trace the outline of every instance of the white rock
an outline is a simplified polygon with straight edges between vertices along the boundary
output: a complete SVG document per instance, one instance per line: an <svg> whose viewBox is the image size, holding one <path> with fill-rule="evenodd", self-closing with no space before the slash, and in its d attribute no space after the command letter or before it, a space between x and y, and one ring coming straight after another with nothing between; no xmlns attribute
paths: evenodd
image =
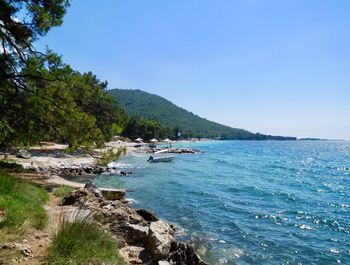
<svg viewBox="0 0 350 265"><path fill-rule="evenodd" d="M104 198L108 200L120 200L124 199L126 195L126 191L121 189L115 189L101 188L100 190Z"/></svg>
<svg viewBox="0 0 350 265"><path fill-rule="evenodd" d="M169 224L161 220L157 220L159 221L153 222L150 224L149 235L149 243L153 256L156 260L159 260L166 257L169 253L171 247L171 243L175 241L173 236L174 232L174 231L170 226Z"/></svg>
<svg viewBox="0 0 350 265"><path fill-rule="evenodd" d="M174 263L169 263L168 261L162 260L160 261L158 261L158 265L170 265Z"/></svg>

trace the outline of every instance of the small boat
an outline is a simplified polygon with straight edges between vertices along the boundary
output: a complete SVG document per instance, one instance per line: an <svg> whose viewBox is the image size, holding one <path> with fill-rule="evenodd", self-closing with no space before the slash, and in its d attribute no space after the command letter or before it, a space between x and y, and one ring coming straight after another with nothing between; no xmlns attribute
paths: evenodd
<svg viewBox="0 0 350 265"><path fill-rule="evenodd" d="M150 157L147 161L151 163L162 162L170 162L176 157L173 155L169 156L156 157L150 156Z"/></svg>

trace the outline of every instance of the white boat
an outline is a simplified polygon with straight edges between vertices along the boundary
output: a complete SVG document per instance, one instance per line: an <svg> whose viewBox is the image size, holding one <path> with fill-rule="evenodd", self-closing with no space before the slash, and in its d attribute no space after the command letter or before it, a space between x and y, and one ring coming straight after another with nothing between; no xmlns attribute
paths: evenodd
<svg viewBox="0 0 350 265"><path fill-rule="evenodd" d="M176 157L173 155L169 156L156 157L150 156L150 157L147 161L151 163L164 162L170 162Z"/></svg>

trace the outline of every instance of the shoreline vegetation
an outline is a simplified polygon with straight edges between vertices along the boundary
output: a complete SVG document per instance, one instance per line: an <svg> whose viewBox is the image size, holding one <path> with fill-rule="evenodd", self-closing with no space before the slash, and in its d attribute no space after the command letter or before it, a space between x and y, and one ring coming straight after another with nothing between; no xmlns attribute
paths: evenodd
<svg viewBox="0 0 350 265"><path fill-rule="evenodd" d="M93 158L90 153L67 154L65 145L51 145L46 147L34 147L28 151L33 155L28 159L20 158L13 154L8 154L6 160L2 160L2 168L0 172L0 180L7 180L23 182L30 186L36 186L50 198L49 202L43 201L49 221L49 227L57 227L54 233L45 232L44 254L38 253L36 249L27 238L34 236L41 230L27 231L18 237L15 232L5 231L6 236L0 243L0 254L7 253L2 261L9 264L16 262L28 262L35 265L38 260L53 264L86 264L93 262L107 262L104 264L201 264L206 264L196 253L192 245L176 241L174 227L160 219L153 213L145 209L134 209L128 205L128 201L126 197L127 191L123 190L98 188L89 181L85 184L74 182L74 176L83 174L77 168L94 168L100 157ZM106 144L106 148L92 151L101 154L112 147L118 150L122 147L127 153L146 153L156 151L147 147L143 149L134 147L140 144L117 141ZM0 204L0 208L5 220L10 216L6 214L11 210ZM98 250L97 245L108 249L108 255L103 257L96 254L107 250ZM28 255L20 251L22 242L26 242ZM56 170L59 166L70 170L61 172ZM112 174L120 174L117 168L113 168ZM102 173L90 171L88 175ZM94 243L97 238L106 240ZM69 181L61 176L71 176ZM0 193L0 202L4 196ZM55 213L50 209L50 207L55 208ZM55 173L63 173L60 177ZM48 194L44 189L52 191ZM85 244L92 248L85 248ZM80 232L82 238L77 236ZM44 227L48 225L46 220ZM87 231L92 231L90 235Z"/></svg>
<svg viewBox="0 0 350 265"><path fill-rule="evenodd" d="M60 207L61 201L55 191L63 188L49 185L44 182L38 182L39 175L30 179L22 173L10 174L0 172L0 240L0 264L51 264L55 265L72 264L126 264L118 251L116 242L112 235L98 226L92 219L81 219L77 213L81 211L72 207L68 208ZM72 190L65 187L59 194L67 196ZM49 187L54 189L53 193L48 192Z"/></svg>

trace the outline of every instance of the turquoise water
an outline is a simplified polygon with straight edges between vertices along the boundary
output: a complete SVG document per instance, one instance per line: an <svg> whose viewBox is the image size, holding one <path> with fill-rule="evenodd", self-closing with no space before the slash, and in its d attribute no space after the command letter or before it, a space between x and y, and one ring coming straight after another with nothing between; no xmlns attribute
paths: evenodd
<svg viewBox="0 0 350 265"><path fill-rule="evenodd" d="M131 178L113 175L96 177L95 181L99 186L122 187L130 190L129 195L134 201L134 206L153 210L162 218L178 226L178 237L193 242L202 256L211 264L350 264L350 142L338 141L226 141L222 142L207 142L180 144L200 148L207 153L198 155L178 155L172 163L160 163L150 164L146 162L147 155L126 156L119 165L134 172Z"/></svg>

